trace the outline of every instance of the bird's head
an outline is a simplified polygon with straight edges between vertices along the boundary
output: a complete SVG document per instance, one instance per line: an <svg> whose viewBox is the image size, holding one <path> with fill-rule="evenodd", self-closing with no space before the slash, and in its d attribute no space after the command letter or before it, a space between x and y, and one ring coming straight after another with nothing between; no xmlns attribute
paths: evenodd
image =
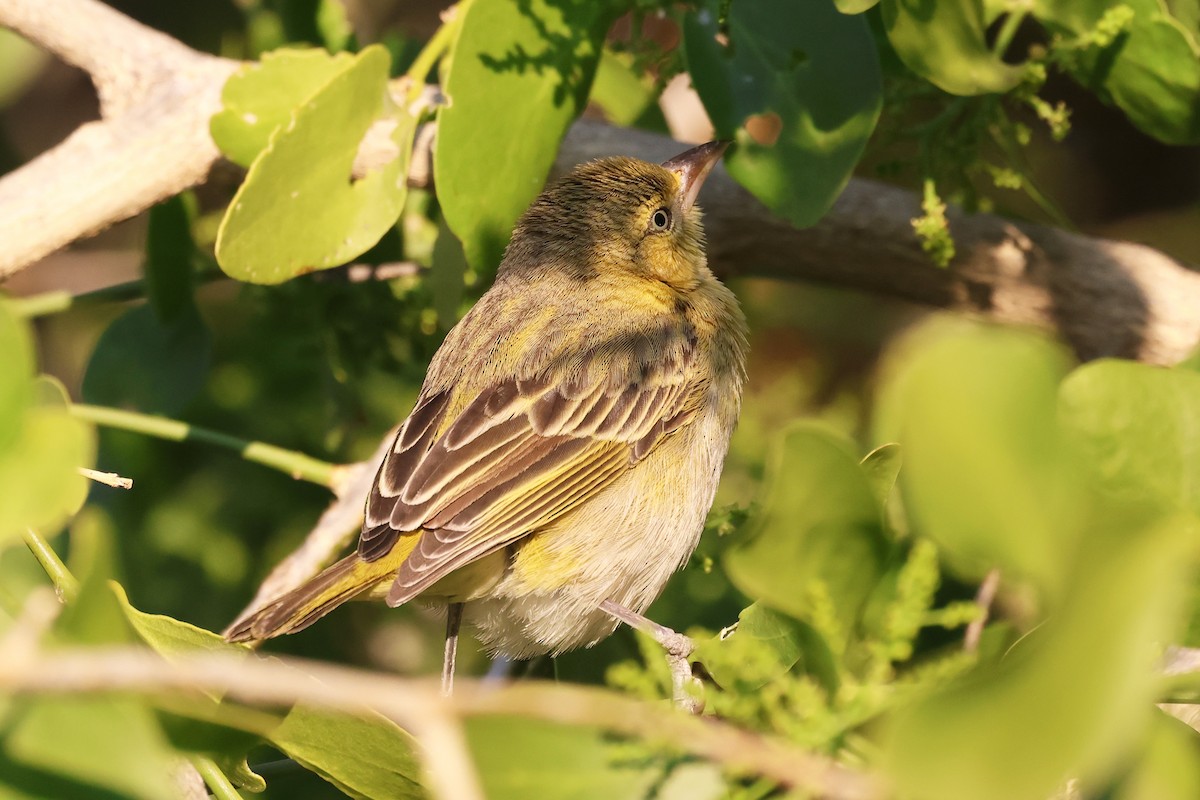
<svg viewBox="0 0 1200 800"><path fill-rule="evenodd" d="M682 153L660 165L625 157L604 158L581 165L545 189L520 219L500 271L522 271L534 277L554 270L581 281L603 276L632 276L661 282L685 292L697 286L706 263L701 213L695 202L699 189L729 143L712 141Z"/></svg>

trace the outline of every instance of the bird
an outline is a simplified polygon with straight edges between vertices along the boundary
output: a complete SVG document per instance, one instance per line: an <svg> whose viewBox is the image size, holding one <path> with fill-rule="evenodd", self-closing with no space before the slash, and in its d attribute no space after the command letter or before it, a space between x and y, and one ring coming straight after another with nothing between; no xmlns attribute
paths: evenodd
<svg viewBox="0 0 1200 800"><path fill-rule="evenodd" d="M307 582L236 622L224 633L229 641L257 641L302 630L349 599L383 599L392 608L413 601L447 609L443 689L451 692L459 627L464 621L490 654L518 661L594 645L614 632L620 620L636 622L698 545L741 407L748 343L747 324L736 297L709 269L697 193L729 143L713 141L658 164L619 155L583 163L547 186L518 220L492 286L448 334L431 362L414 408L395 434L368 495L357 549Z"/></svg>

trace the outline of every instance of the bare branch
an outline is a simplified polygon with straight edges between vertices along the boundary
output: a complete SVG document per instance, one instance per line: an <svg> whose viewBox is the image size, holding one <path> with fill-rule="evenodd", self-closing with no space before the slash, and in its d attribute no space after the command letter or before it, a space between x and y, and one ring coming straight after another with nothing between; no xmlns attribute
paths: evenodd
<svg viewBox="0 0 1200 800"><path fill-rule="evenodd" d="M1200 275L1174 259L1143 245L1090 238L1034 224L1013 222L991 215L949 214L959 256L947 270L934 267L922 251L909 222L921 214L919 198L911 192L864 179L852 180L832 210L816 226L800 231L772 215L720 169L707 183L704 194L712 266L721 276L756 276L822 282L970 313L1002 323L1030 325L1057 332L1081 357L1120 356L1161 364L1177 363L1200 342ZM0 280L74 240L133 214L204 179L218 154L208 135L208 118L218 108L221 85L238 64L195 52L118 14L95 0L0 0L0 25L8 25L92 74L104 101L105 121L83 126L62 145L0 180ZM583 121L571 128L555 164L556 173L597 156L621 153L658 161L678 152L684 145L659 135ZM419 135L410 173L411 185L429 185L433 126L426 126ZM365 139L358 163L371 165L395 155L381 128Z"/></svg>
<svg viewBox="0 0 1200 800"><path fill-rule="evenodd" d="M202 653L167 661L144 649L114 647L63 649L18 659L0 658L0 689L7 693L71 693L122 692L155 693L190 690L218 693L252 704L289 706L299 702L354 714L371 708L413 733L423 744L431 789L442 798L471 798L460 776L446 776L445 771L463 769L461 742L454 732L462 717L489 715L510 715L572 725L591 726L665 745L742 773L759 777L830 800L867 800L885 796L880 781L777 739L736 728L713 718L698 718L600 689L559 684L523 683L498 689L475 682L460 682L453 697L443 697L434 682L406 680L374 672L283 657L264 659Z"/></svg>

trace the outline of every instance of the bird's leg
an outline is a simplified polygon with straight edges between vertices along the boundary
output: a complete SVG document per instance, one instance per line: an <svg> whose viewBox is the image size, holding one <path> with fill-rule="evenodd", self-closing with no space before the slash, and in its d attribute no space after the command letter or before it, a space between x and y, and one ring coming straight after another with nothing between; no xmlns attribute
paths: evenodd
<svg viewBox="0 0 1200 800"><path fill-rule="evenodd" d="M453 682L459 630L463 613L463 603L451 602L447 606L447 617L443 668L442 673L442 694L449 697L453 691Z"/></svg>
<svg viewBox="0 0 1200 800"><path fill-rule="evenodd" d="M657 623L610 600L605 600L600 605L600 609L622 622L651 636L664 648L672 677L672 697L676 707L693 714L699 714L703 709L703 701L687 688L690 684L694 686L699 685L692 673L690 658L695 649L695 644L689 637Z"/></svg>

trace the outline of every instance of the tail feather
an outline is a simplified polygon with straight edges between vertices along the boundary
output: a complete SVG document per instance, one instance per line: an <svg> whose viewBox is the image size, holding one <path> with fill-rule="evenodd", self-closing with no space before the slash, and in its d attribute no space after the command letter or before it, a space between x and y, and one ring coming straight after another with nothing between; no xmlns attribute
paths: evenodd
<svg viewBox="0 0 1200 800"><path fill-rule="evenodd" d="M235 621L223 634L227 641L240 642L266 639L299 631L307 627L340 605L369 590L394 574L398 565L388 558L372 562L363 561L357 554L351 554L330 566L306 583L250 615Z"/></svg>

